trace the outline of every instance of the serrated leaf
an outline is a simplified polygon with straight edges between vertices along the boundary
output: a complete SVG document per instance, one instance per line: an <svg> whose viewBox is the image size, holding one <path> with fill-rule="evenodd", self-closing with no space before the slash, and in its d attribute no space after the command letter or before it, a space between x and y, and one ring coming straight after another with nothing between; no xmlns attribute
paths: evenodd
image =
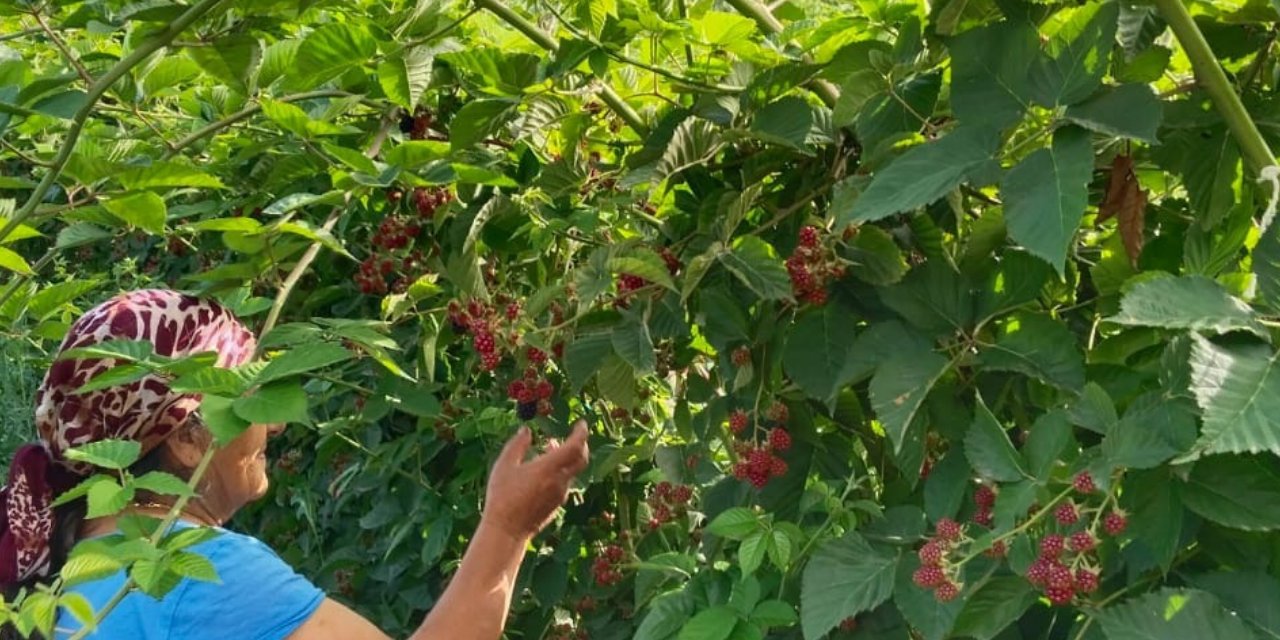
<svg viewBox="0 0 1280 640"><path fill-rule="evenodd" d="M814 115L812 109L804 99L794 96L787 96L770 103L758 111L752 122L750 130L754 135L764 140L798 149L805 149L808 135L813 125Z"/></svg>
<svg viewBox="0 0 1280 640"><path fill-rule="evenodd" d="M103 439L74 447L66 450L63 455L70 460L87 463L102 468L116 470L126 469L137 461L141 454L141 444L133 440L111 439Z"/></svg>
<svg viewBox="0 0 1280 640"><path fill-rule="evenodd" d="M1050 263L1061 275L1064 271L1066 259L1088 202L1088 187L1093 171L1093 148L1088 133L1078 127L1064 127L1055 133L1052 148L1037 150L1008 172L1001 186L1006 222L1010 238L1032 253Z"/></svg>
<svg viewBox="0 0 1280 640"><path fill-rule="evenodd" d="M169 565L172 570L179 575L196 581L220 584L221 581L215 568L208 558L192 552L178 551L171 558Z"/></svg>
<svg viewBox="0 0 1280 640"><path fill-rule="evenodd" d="M207 46L187 47L186 52L207 74L245 94L248 80L262 60L262 44L254 37L244 33L220 36Z"/></svg>
<svg viewBox="0 0 1280 640"><path fill-rule="evenodd" d="M1084 358L1076 342L1075 336L1063 323L1041 314L1020 313L1009 317L1000 327L995 343L984 348L981 353L981 362L989 370L1018 372L1069 391L1078 391L1085 383Z"/></svg>
<svg viewBox="0 0 1280 640"><path fill-rule="evenodd" d="M1019 618L1036 601L1036 595L1031 585L1020 576L1010 576L993 578L966 599L964 607L957 619L953 632L958 637L969 637L978 640L990 640Z"/></svg>
<svg viewBox="0 0 1280 640"><path fill-rule="evenodd" d="M948 335L972 326L974 310L974 299L969 285L961 275L945 261L930 260L912 270L900 283L879 290L882 302L914 327L934 335Z"/></svg>
<svg viewBox="0 0 1280 640"><path fill-rule="evenodd" d="M84 347L69 349L60 353L59 360L80 359L111 358L128 362L146 360L152 357L154 353L154 348L151 342L139 340L110 340Z"/></svg>
<svg viewBox="0 0 1280 640"><path fill-rule="evenodd" d="M791 328L783 354L783 366L788 376L810 396L823 402L829 407L834 405L838 392L848 381L842 376L850 370L848 363L854 342L849 339L855 319L838 305L828 304L821 309L804 314Z"/></svg>
<svg viewBox="0 0 1280 640"><path fill-rule="evenodd" d="M129 225L139 228L152 234L163 234L167 217L167 208L163 198L149 191L140 191L102 201L102 206L113 215Z"/></svg>
<svg viewBox="0 0 1280 640"><path fill-rule="evenodd" d="M724 640L728 638L738 620L737 613L731 608L723 605L706 609L693 616L682 628L678 636L678 640Z"/></svg>
<svg viewBox="0 0 1280 640"><path fill-rule="evenodd" d="M1027 463L1027 468L1031 475L1040 480L1047 480L1050 472L1055 464L1072 441L1073 436L1066 412L1056 408L1044 414L1034 422L1022 451Z"/></svg>
<svg viewBox="0 0 1280 640"><path fill-rule="evenodd" d="M1112 466L1118 468L1146 469L1155 467L1178 455L1186 452L1195 442L1197 434L1195 416L1185 401L1175 401L1159 398L1140 406L1135 402L1120 420L1112 425L1102 446L1102 454Z"/></svg>
<svg viewBox="0 0 1280 640"><path fill-rule="evenodd" d="M1164 570L1168 571L1183 544L1182 537L1185 518L1185 511L1180 483L1173 479L1167 467L1135 472L1126 473L1121 504L1129 511L1130 515L1127 535L1147 551Z"/></svg>
<svg viewBox="0 0 1280 640"><path fill-rule="evenodd" d="M123 564L118 560L104 553L93 552L73 553L63 566L59 574L65 585L69 587L105 578L115 574L123 568Z"/></svg>
<svg viewBox="0 0 1280 640"><path fill-rule="evenodd" d="M194 496L193 492L186 482L171 474L158 471L152 471L134 479L133 483L135 488L148 491L157 494L179 496Z"/></svg>
<svg viewBox="0 0 1280 640"><path fill-rule="evenodd" d="M914 147L876 173L870 186L852 201L837 201L832 203L830 215L834 216L839 228L858 222L876 221L898 213L908 212L936 201L960 185L971 171L990 161L997 142L987 129L962 127L937 140Z"/></svg>
<svg viewBox="0 0 1280 640"><path fill-rule="evenodd" d="M1204 276L1191 275L1178 277L1166 276L1147 279L1132 286L1121 299L1121 312L1108 320L1118 324L1221 333L1244 330L1266 338L1266 331L1249 305L1230 295L1220 284Z"/></svg>
<svg viewBox="0 0 1280 640"><path fill-rule="evenodd" d="M1192 585L1217 597L1223 606L1254 626L1266 638L1280 638L1280 610L1273 605L1280 600L1280 580L1258 569L1245 569L1238 571L1222 571L1192 577Z"/></svg>
<svg viewBox="0 0 1280 640"><path fill-rule="evenodd" d="M60 249L74 248L112 237L111 233L92 224L85 222L78 222L67 226L58 233L56 247Z"/></svg>
<svg viewBox="0 0 1280 640"><path fill-rule="evenodd" d="M133 500L134 494L132 487L122 486L113 479L92 484L87 493L87 507L86 518L98 518L117 514Z"/></svg>
<svg viewBox="0 0 1280 640"><path fill-rule="evenodd" d="M264 384L330 366L350 359L353 355L344 346L332 343L317 343L293 349L273 359L260 371L255 379L256 384Z"/></svg>
<svg viewBox="0 0 1280 640"><path fill-rule="evenodd" d="M650 164L635 168L621 180L620 185L627 188L645 184L657 185L679 172L691 167L701 165L714 156L725 144L716 126L700 118L690 116L675 126L671 137L659 157Z"/></svg>
<svg viewBox="0 0 1280 640"><path fill-rule="evenodd" d="M739 565L744 574L752 574L761 566L767 554L769 540L764 531L758 531L745 538L741 543L739 549Z"/></svg>
<svg viewBox="0 0 1280 640"><path fill-rule="evenodd" d="M1097 614L1097 619L1109 640L1148 640L1156 638L1163 640L1258 640L1242 621L1225 610L1214 596L1203 591L1167 588L1156 592L1129 599L1120 604L1109 607Z"/></svg>
<svg viewBox="0 0 1280 640"><path fill-rule="evenodd" d="M1211 456L1197 461L1182 491L1183 501L1188 508L1207 519L1232 528L1254 531L1272 531L1280 529L1280 461L1267 453L1256 456L1234 455Z"/></svg>
<svg viewBox="0 0 1280 640"><path fill-rule="evenodd" d="M801 603L802 628L806 640L815 640L823 636L846 618L871 610L887 600L892 593L899 557L873 548L857 532L850 532L840 539L828 542L819 547L807 565L802 580Z"/></svg>
<svg viewBox="0 0 1280 640"><path fill-rule="evenodd" d="M43 319L54 313L69 303L95 289L103 283L96 279L77 279L69 282L59 283L46 286L33 296L28 303L28 313L36 318Z"/></svg>
<svg viewBox="0 0 1280 640"><path fill-rule="evenodd" d="M907 622L920 633L922 640L944 640L949 637L956 620L965 604L964 599L958 599L945 603L939 602L930 590L922 589L913 582L913 574L920 566L920 562L913 554L906 557L899 563L893 597L894 603Z"/></svg>
<svg viewBox="0 0 1280 640"><path fill-rule="evenodd" d="M218 177L194 167L179 163L158 161L146 166L127 169L114 176L127 191L140 191L150 189L191 188L207 188L220 189L226 187Z"/></svg>
<svg viewBox="0 0 1280 640"><path fill-rule="evenodd" d="M99 373L83 385L75 390L75 394L86 394L95 391L130 384L146 377L152 373L147 367L136 364L121 364Z"/></svg>
<svg viewBox="0 0 1280 640"><path fill-rule="evenodd" d="M891 235L887 231L875 226L865 225L859 228L857 235L850 244L846 257L853 263L852 273L858 279L873 285L882 286L891 285L901 280L909 269L905 256Z"/></svg>
<svg viewBox="0 0 1280 640"><path fill-rule="evenodd" d="M962 447L954 446L934 466L925 481L924 494L924 507L929 520L936 522L943 518L954 518L958 511L970 486L972 472Z"/></svg>
<svg viewBox="0 0 1280 640"><path fill-rule="evenodd" d="M1038 34L1032 26L1019 22L1002 22L968 30L946 42L952 58L952 72L951 99L953 112L961 122L970 125L986 125L998 131L1019 120L1030 101L1028 75L1039 49Z"/></svg>
<svg viewBox="0 0 1280 640"><path fill-rule="evenodd" d="M1114 45L1119 7L1118 3L1096 3L1069 10L1065 13L1066 17L1049 41L1046 54L1039 58L1031 70L1031 80L1034 98L1042 105L1050 108L1079 102L1090 96L1100 86L1109 64L1111 51Z"/></svg>
<svg viewBox="0 0 1280 640"><path fill-rule="evenodd" d="M1202 411L1203 424L1200 438L1194 450L1209 453L1255 453L1265 451L1280 455L1280 390L1280 373L1275 370L1280 355L1263 345L1243 345L1221 346L1194 334L1191 355L1191 389Z"/></svg>
<svg viewBox="0 0 1280 640"><path fill-rule="evenodd" d="M614 328L611 334L611 341L615 352L631 366L637 376L644 376L654 372L656 365L656 353L648 327L638 316L632 316Z"/></svg>
<svg viewBox="0 0 1280 640"><path fill-rule="evenodd" d="M1004 428L987 407L980 395L976 401L974 420L965 437L965 453L974 469L984 477L1001 482L1016 482L1028 477L1019 454L1012 444Z"/></svg>
<svg viewBox="0 0 1280 640"><path fill-rule="evenodd" d="M615 274L628 274L637 276L649 282L657 284L671 291L676 291L671 275L660 255L651 249L643 248L636 248L623 251L618 255L610 256L607 262L609 271Z"/></svg>
<svg viewBox="0 0 1280 640"><path fill-rule="evenodd" d="M204 424L214 436L219 445L224 446L232 441L252 425L248 421L237 416L233 409L233 405L236 401L231 398L208 394L204 394L202 399L200 410L200 416Z"/></svg>
<svg viewBox="0 0 1280 640"><path fill-rule="evenodd" d="M761 526L759 517L751 510L744 507L733 507L717 515L707 527L706 531L714 535L734 540L742 540L748 536L760 530Z"/></svg>
<svg viewBox="0 0 1280 640"><path fill-rule="evenodd" d="M782 262L771 245L756 236L746 236L738 239L732 250L719 255L721 263L745 285L763 300L785 300L791 297L791 288L790 279Z"/></svg>
<svg viewBox="0 0 1280 640"><path fill-rule="evenodd" d="M933 386L951 367L947 359L931 351L911 351L892 356L880 366L872 378L869 389L872 407L894 447L894 451L901 451L907 439L908 430Z"/></svg>
<svg viewBox="0 0 1280 640"><path fill-rule="evenodd" d="M233 411L240 418L254 424L267 425L296 422L309 423L307 394L297 382L284 381L270 383L259 388L250 395L236 400L233 404Z"/></svg>
<svg viewBox="0 0 1280 640"><path fill-rule="evenodd" d="M307 35L298 48L292 69L301 72L285 79L296 88L306 89L340 76L347 70L373 58L377 51L377 44L367 27L357 22L331 22L321 26Z"/></svg>
<svg viewBox="0 0 1280 640"><path fill-rule="evenodd" d="M1157 142L1157 132L1163 116L1163 104L1147 84L1126 84L1107 89L1085 101L1068 108L1065 114L1068 120L1094 131L1112 136L1136 139L1152 144Z"/></svg>
<svg viewBox="0 0 1280 640"><path fill-rule="evenodd" d="M794 606L787 602L779 600L766 600L758 604L752 612L750 618L753 623L766 627L776 628L781 627L788 627L795 624L799 619L795 611Z"/></svg>
<svg viewBox="0 0 1280 640"><path fill-rule="evenodd" d="M470 102L463 106L454 117L450 129L450 142L454 151L468 148L495 134L515 113L516 103L506 99L483 99Z"/></svg>
<svg viewBox="0 0 1280 640"><path fill-rule="evenodd" d="M16 252L5 247L0 247L0 267L21 275L33 275L33 271L28 261Z"/></svg>
<svg viewBox="0 0 1280 640"><path fill-rule="evenodd" d="M434 52L428 47L419 46L408 49L403 55L390 58L379 64L378 77L380 84L390 100L410 111L415 109L431 80L434 57Z"/></svg>

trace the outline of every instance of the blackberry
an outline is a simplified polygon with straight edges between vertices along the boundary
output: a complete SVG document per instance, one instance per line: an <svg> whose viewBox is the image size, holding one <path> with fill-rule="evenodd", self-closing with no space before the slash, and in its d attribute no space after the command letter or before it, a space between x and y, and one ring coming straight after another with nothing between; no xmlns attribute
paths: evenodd
<svg viewBox="0 0 1280 640"><path fill-rule="evenodd" d="M521 402L517 404L517 414L519 419L525 421L534 419L538 414L538 403L536 400L531 402Z"/></svg>

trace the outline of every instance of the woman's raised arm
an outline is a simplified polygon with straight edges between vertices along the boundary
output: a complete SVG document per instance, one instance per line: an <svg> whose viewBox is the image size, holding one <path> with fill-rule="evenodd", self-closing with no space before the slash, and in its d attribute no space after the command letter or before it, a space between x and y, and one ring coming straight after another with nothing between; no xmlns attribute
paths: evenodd
<svg viewBox="0 0 1280 640"><path fill-rule="evenodd" d="M500 638L511 602L516 578L529 540L548 523L565 500L574 479L588 463L587 428L579 421L570 437L562 444L550 443L547 451L525 463L524 458L531 444L531 433L524 427L505 446L490 475L484 512L480 525L468 548L458 571L443 595L412 637L416 640L496 640ZM388 637L370 622L338 602L327 599L311 618L290 636L290 640L382 639Z"/></svg>

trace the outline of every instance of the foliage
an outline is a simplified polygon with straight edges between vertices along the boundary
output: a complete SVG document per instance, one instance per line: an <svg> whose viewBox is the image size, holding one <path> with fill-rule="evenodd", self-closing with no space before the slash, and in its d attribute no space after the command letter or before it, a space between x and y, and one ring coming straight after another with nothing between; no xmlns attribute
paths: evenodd
<svg viewBox="0 0 1280 640"><path fill-rule="evenodd" d="M1255 224L1271 193L1254 183L1258 140L1244 139L1216 84L1193 81L1191 62L1152 5L1114 2L781 2L772 14L755 2L597 0L360 2L31 3L0 0L0 213L0 267L10 273L0 303L6 333L49 353L79 310L118 289L159 282L216 296L263 332L263 362L229 372L132 351L103 384L157 371L206 396L203 417L224 442L255 420L299 423L275 442L274 491L239 518L304 573L394 634L412 629L439 596L479 515L486 464L521 420L552 438L577 416L591 421L593 458L580 490L524 563L511 631L522 636L718 640L729 638L1274 637L1280 630L1263 596L1280 589L1280 425L1273 403L1277 232ZM1274 3L1192 2L1194 18L1265 137L1275 138ZM176 575L210 576L180 545L140 526L67 570L78 580L131 563L136 585L156 594ZM114 473L83 489L107 513L142 482L183 494L172 482ZM22 602L25 626L47 619L57 593L37 591ZM118 451L84 452L111 468Z"/></svg>

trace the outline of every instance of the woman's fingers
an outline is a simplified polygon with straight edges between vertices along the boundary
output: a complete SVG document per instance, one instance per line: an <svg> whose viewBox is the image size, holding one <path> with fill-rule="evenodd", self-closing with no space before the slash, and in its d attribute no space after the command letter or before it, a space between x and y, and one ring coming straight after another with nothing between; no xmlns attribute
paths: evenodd
<svg viewBox="0 0 1280 640"><path fill-rule="evenodd" d="M522 426L518 431L505 445L496 462L495 466L501 468L517 466L522 463L532 441L530 430L526 427Z"/></svg>

